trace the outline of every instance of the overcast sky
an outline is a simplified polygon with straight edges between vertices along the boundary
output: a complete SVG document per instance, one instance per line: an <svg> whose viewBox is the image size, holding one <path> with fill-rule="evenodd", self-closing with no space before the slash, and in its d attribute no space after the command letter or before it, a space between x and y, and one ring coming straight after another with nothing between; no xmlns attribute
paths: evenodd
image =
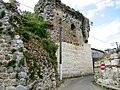
<svg viewBox="0 0 120 90"><path fill-rule="evenodd" d="M116 47L115 42L118 42L120 45L120 0L72 0L74 1L70 0L61 0L63 3L75 9L76 10L78 10L91 21L93 22L93 26L91 26L89 41L89 45L90 43L92 47L98 49L104 50L104 49ZM39 0L17 0L21 3L21 8L23 10L33 11L34 6L37 2ZM25 5L29 6L33 8L27 8ZM24 4L23 6L22 3L23 4Z"/></svg>

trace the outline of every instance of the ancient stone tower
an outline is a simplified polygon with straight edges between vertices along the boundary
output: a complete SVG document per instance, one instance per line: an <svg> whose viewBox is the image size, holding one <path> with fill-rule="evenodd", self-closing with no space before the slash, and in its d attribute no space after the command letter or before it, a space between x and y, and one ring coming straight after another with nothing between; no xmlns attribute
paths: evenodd
<svg viewBox="0 0 120 90"><path fill-rule="evenodd" d="M89 30L90 32L89 24L89 20L83 16L80 12L78 12L63 4L62 4L60 0L40 0L36 6L36 10L40 10L39 11L45 20L49 22L49 26L51 30L51 35L54 40L58 40L59 38L59 32L61 25L62 27L62 36L64 37L62 37L64 42L71 43L77 45L84 44L82 43L86 43L88 42Z"/></svg>
<svg viewBox="0 0 120 90"><path fill-rule="evenodd" d="M49 26L48 30L50 33L51 34L51 38L58 43L59 43L60 28L62 31L62 50L63 68L63 73L64 77L69 76L79 76L83 74L93 73L92 72L92 63L91 52L91 48L89 44L87 44L89 35L90 28L89 24L89 20L85 17L78 11L76 11L68 6L67 6L64 4L59 0L39 0L35 7L35 12L39 12L42 17L47 21L49 22ZM58 60L59 58L59 50L57 54L58 56Z"/></svg>

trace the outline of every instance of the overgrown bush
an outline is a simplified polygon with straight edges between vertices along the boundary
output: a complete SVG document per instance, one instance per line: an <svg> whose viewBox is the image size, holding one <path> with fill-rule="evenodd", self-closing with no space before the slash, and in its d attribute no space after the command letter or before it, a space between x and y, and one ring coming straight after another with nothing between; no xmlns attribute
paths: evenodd
<svg viewBox="0 0 120 90"><path fill-rule="evenodd" d="M27 31L31 32L36 35L37 35L41 38L48 38L49 36L48 32L45 30L47 27L47 22L43 21L40 17L40 16L37 15L30 12L24 11L22 15L23 24L24 28L23 29Z"/></svg>
<svg viewBox="0 0 120 90"><path fill-rule="evenodd" d="M30 36L28 32L24 32L22 33L23 39L24 42L28 42L30 40Z"/></svg>

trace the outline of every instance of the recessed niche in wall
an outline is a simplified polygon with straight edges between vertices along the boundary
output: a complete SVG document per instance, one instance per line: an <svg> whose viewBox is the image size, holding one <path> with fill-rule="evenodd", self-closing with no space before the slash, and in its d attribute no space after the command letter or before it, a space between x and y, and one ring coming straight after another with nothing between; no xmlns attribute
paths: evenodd
<svg viewBox="0 0 120 90"><path fill-rule="evenodd" d="M71 24L71 30L74 31L75 29L75 25L73 24Z"/></svg>

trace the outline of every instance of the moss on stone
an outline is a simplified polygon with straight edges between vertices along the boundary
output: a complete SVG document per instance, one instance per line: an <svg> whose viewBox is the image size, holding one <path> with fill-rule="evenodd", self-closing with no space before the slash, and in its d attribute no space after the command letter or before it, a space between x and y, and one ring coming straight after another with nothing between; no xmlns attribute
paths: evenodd
<svg viewBox="0 0 120 90"><path fill-rule="evenodd" d="M16 52L16 49L11 49L12 54Z"/></svg>
<svg viewBox="0 0 120 90"><path fill-rule="evenodd" d="M1 21L0 23L0 27L2 27L3 23Z"/></svg>
<svg viewBox="0 0 120 90"><path fill-rule="evenodd" d="M8 10L12 9L12 7L11 3L4 3L6 9Z"/></svg>
<svg viewBox="0 0 120 90"><path fill-rule="evenodd" d="M15 67L16 60L12 60L8 62L7 67L11 67L9 66Z"/></svg>
<svg viewBox="0 0 120 90"><path fill-rule="evenodd" d="M24 66L25 62L24 64L25 61L24 58L22 58L19 63L18 66L21 67L19 66Z"/></svg>
<svg viewBox="0 0 120 90"><path fill-rule="evenodd" d="M28 51L27 51L23 52L23 53L26 59L30 59L31 55Z"/></svg>
<svg viewBox="0 0 120 90"><path fill-rule="evenodd" d="M5 55L5 58L6 60L10 60L10 56L9 55Z"/></svg>
<svg viewBox="0 0 120 90"><path fill-rule="evenodd" d="M0 67L2 64L2 62L0 62Z"/></svg>
<svg viewBox="0 0 120 90"><path fill-rule="evenodd" d="M4 17L5 15L5 11L3 10L1 11L0 12L0 19Z"/></svg>

